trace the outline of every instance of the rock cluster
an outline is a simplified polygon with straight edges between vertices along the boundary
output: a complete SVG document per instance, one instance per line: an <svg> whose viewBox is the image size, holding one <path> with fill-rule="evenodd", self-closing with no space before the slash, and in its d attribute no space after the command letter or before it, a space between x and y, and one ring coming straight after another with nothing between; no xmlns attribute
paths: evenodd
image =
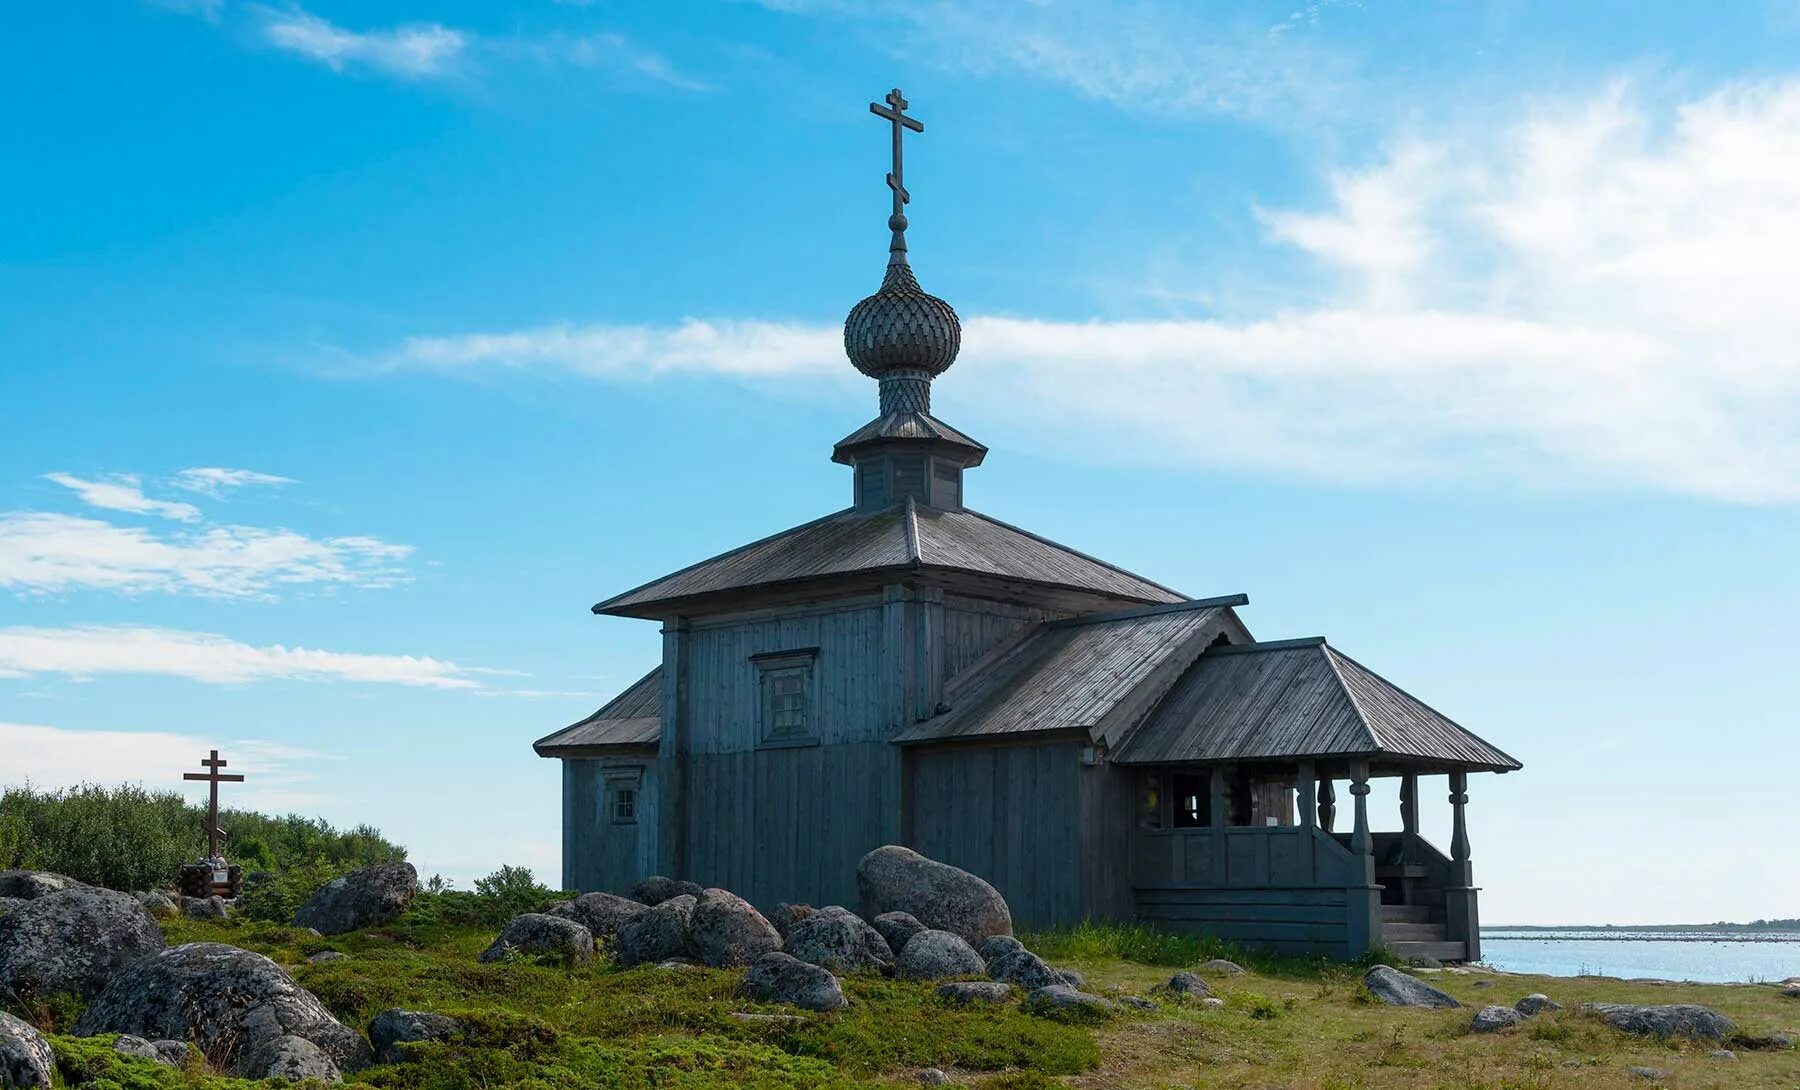
<svg viewBox="0 0 1800 1090"><path fill-rule="evenodd" d="M867 970L886 971L894 967L895 957L889 943L881 931L843 907L833 905L818 909L790 924L781 949L800 960L823 967L838 974Z"/></svg>
<svg viewBox="0 0 1800 1090"><path fill-rule="evenodd" d="M647 906L655 906L675 897L685 895L697 898L705 890L695 882L679 880L659 875L643 878L633 885L628 894L631 899Z"/></svg>
<svg viewBox="0 0 1800 1090"><path fill-rule="evenodd" d="M558 902L547 909L547 913L572 920L587 928L595 940L609 946L615 943L619 927L626 921L648 911L647 906L640 902L603 892L591 892L567 901Z"/></svg>
<svg viewBox="0 0 1800 1090"><path fill-rule="evenodd" d="M688 936L690 920L698 901L694 894L680 894L657 902L654 906L621 922L616 933L615 956L619 964L627 966L689 956Z"/></svg>
<svg viewBox="0 0 1800 1090"><path fill-rule="evenodd" d="M389 923L398 918L416 894L418 887L417 872L410 862L393 862L366 867L334 879L320 889L300 907L293 920L294 926L314 929L326 936Z"/></svg>

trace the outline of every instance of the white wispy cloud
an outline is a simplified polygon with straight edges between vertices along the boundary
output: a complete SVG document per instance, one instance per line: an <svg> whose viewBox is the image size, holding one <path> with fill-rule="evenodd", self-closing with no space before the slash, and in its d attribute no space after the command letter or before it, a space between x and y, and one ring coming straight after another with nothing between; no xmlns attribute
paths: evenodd
<svg viewBox="0 0 1800 1090"><path fill-rule="evenodd" d="M387 587L407 580L400 562L413 553L412 547L365 536L314 538L289 530L227 525L159 533L136 527L123 527L95 519L44 512L0 512L0 586L27 592L56 592L91 588L122 593L181 592L220 597L269 597L276 588L300 585Z"/></svg>
<svg viewBox="0 0 1800 1090"><path fill-rule="evenodd" d="M1800 79L1735 84L1684 102L1660 106L1622 85L1586 100L1548 104L1509 129L1404 140L1375 165L1332 172L1325 209L1256 209L1274 245L1300 247L1326 272L1316 305L1237 319L1075 322L975 316L966 321L963 356L950 376L965 419L991 437L1031 445L1050 435L1089 435L1095 454L1114 451L1180 466L1232 466L1337 480L1414 482L1447 479L1648 488L1743 502L1800 502L1800 311L1791 298L1800 276ZM695 319L664 328L570 325L466 336L417 338L371 362L385 368L551 367L604 378L641 379L667 372L698 371L773 379L846 374L837 325Z"/></svg>
<svg viewBox="0 0 1800 1090"><path fill-rule="evenodd" d="M83 479L64 472L54 472L44 475L46 479L70 489L86 504L104 509L152 515L184 521L199 520L201 511L189 503L151 499L143 493L140 479L135 475L117 474L98 479Z"/></svg>
<svg viewBox="0 0 1800 1090"><path fill-rule="evenodd" d="M207 467L191 467L179 471L169 483L174 487L216 498L245 487L258 486L269 487L295 483L291 478L239 468Z"/></svg>
<svg viewBox="0 0 1800 1090"><path fill-rule="evenodd" d="M475 689L479 683L470 675L483 672L425 656L341 652L279 645L254 646L221 635L152 627L93 625L58 628L26 627L0 628L0 676L23 677L51 674L87 679L103 675L155 675L181 678L211 684L237 684L269 680L344 681L448 689Z"/></svg>
<svg viewBox="0 0 1800 1090"><path fill-rule="evenodd" d="M359 31L343 28L300 7L258 9L263 37L272 45L340 71L358 68L407 79L424 79L452 74L465 58L471 39L465 32L433 22Z"/></svg>
<svg viewBox="0 0 1800 1090"><path fill-rule="evenodd" d="M12 786L28 784L40 789L65 789L88 783L110 786L138 782L149 788L181 791L195 801L205 797L206 786L182 781L183 773L200 770L198 762L212 748L220 748L232 771L245 774L246 782L229 786L222 802L229 806L278 813L314 807L328 798L314 786L314 764L338 759L334 755L264 740L224 740L166 731L120 731L0 722L0 752L8 755L0 770L0 785Z"/></svg>

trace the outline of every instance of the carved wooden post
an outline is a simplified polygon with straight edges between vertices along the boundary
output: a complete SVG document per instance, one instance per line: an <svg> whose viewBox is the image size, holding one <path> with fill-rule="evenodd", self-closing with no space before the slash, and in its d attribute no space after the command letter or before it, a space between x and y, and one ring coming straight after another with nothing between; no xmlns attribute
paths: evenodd
<svg viewBox="0 0 1800 1090"><path fill-rule="evenodd" d="M1226 826L1229 810L1228 801L1228 780L1225 769L1221 766L1214 766L1211 771L1209 798L1210 804L1210 835L1212 852L1211 882L1222 887L1229 883L1228 852Z"/></svg>
<svg viewBox="0 0 1800 1090"><path fill-rule="evenodd" d="M1367 761L1354 761L1350 767L1350 792L1354 799L1351 850L1353 861L1352 880L1346 891L1348 957L1354 959L1382 940L1381 887L1376 883L1372 836L1370 831L1367 806L1369 767Z"/></svg>
<svg viewBox="0 0 1800 1090"><path fill-rule="evenodd" d="M1298 807L1300 815L1300 835L1299 848L1302 876L1307 884L1318 882L1315 859L1316 779L1316 768L1312 762L1303 762L1298 766L1297 779Z"/></svg>
<svg viewBox="0 0 1800 1090"><path fill-rule="evenodd" d="M1477 889L1473 884L1469 841L1466 824L1465 807L1468 801L1466 772L1460 770L1449 773L1450 799L1453 810L1450 881L1446 888L1446 923L1447 939L1465 942L1468 961L1474 961L1480 958L1480 945Z"/></svg>
<svg viewBox="0 0 1800 1090"><path fill-rule="evenodd" d="M1399 799L1403 835L1402 840L1403 849L1402 861L1406 863L1414 862L1418 855L1415 844L1418 834L1418 818L1417 803L1418 779L1416 773L1406 773L1401 780Z"/></svg>
<svg viewBox="0 0 1800 1090"><path fill-rule="evenodd" d="M1327 777L1319 781L1317 810L1319 827L1328 834L1335 832L1335 791L1332 779Z"/></svg>

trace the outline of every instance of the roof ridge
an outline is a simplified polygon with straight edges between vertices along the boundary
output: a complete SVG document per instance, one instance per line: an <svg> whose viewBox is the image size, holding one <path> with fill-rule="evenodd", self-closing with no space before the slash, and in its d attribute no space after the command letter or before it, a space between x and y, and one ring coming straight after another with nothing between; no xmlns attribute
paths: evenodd
<svg viewBox="0 0 1800 1090"><path fill-rule="evenodd" d="M981 512L964 505L963 511L975 517L1022 535L1038 542L1071 554L1181 598L1187 598L1181 592L1115 564Z"/></svg>
<svg viewBox="0 0 1800 1090"><path fill-rule="evenodd" d="M1335 660L1340 658L1357 669L1371 675L1402 696L1433 714L1463 735L1498 753L1522 768L1523 764L1510 754L1489 742L1405 689L1335 647L1327 647L1327 658L1333 660L1333 669L1343 681L1343 675ZM1359 714L1362 714L1361 705L1357 704ZM1356 700L1352 692L1351 697L1354 704ZM1346 681L1346 693L1350 689Z"/></svg>
<svg viewBox="0 0 1800 1090"><path fill-rule="evenodd" d="M793 527L782 529L745 544L702 559L677 570L652 579L600 601L591 607L591 612L599 614L612 603L632 596L657 584L665 582L702 567L742 553L795 532L838 518L859 513L857 508L850 506Z"/></svg>
<svg viewBox="0 0 1800 1090"><path fill-rule="evenodd" d="M1208 655L1233 654L1296 649L1327 645L1326 637L1314 636L1272 641L1255 641L1239 644L1230 644L1208 649Z"/></svg>
<svg viewBox="0 0 1800 1090"><path fill-rule="evenodd" d="M1323 657L1368 735L1376 752L1381 753L1390 752L1389 747L1381 736L1367 711L1351 685L1345 677L1332 648L1321 638L1318 645L1321 649Z"/></svg>
<svg viewBox="0 0 1800 1090"><path fill-rule="evenodd" d="M1102 623L1202 609L1234 607L1248 604L1248 596L1241 593L1202 599L1193 599L1175 603L1129 607L1121 609L1098 612L1057 619L1047 623L1056 627L1071 627L1089 624Z"/></svg>

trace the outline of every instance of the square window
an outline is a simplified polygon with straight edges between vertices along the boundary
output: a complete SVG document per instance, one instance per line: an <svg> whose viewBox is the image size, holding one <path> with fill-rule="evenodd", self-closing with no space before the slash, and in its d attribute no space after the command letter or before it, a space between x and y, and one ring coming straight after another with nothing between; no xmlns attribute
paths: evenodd
<svg viewBox="0 0 1800 1090"><path fill-rule="evenodd" d="M608 775L605 782L605 812L607 820L616 825L638 824L641 772L633 771Z"/></svg>
<svg viewBox="0 0 1800 1090"><path fill-rule="evenodd" d="M812 720L813 651L757 656L753 660L758 669L761 694L760 740L763 745L805 744L816 741L816 730Z"/></svg>

